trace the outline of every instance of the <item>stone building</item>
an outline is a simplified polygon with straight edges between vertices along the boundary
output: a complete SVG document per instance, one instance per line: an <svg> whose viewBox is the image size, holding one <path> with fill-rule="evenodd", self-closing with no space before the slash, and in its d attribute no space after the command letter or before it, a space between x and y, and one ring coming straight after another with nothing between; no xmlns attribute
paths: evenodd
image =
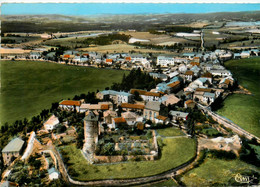
<svg viewBox="0 0 260 187"><path fill-rule="evenodd" d="M24 143L24 141L23 140L19 138L16 138L14 139L7 144L2 151L3 161L4 161L4 165L10 165L12 161L12 157L15 157L16 158L21 155L22 150Z"/></svg>

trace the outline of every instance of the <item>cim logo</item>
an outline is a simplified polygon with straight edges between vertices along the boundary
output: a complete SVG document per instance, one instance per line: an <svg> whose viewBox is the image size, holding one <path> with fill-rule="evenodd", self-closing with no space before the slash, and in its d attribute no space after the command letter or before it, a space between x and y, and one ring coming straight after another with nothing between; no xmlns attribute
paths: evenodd
<svg viewBox="0 0 260 187"><path fill-rule="evenodd" d="M237 175L236 173L235 180L236 182L240 183L244 183L248 184L251 183L256 179L258 178L254 177L254 174L251 178L251 176L247 176L241 175L239 172Z"/></svg>

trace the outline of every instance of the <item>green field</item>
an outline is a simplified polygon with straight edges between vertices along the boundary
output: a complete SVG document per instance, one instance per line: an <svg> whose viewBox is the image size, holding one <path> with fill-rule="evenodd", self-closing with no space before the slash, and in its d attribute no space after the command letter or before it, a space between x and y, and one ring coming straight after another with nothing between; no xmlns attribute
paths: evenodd
<svg viewBox="0 0 260 187"><path fill-rule="evenodd" d="M226 68L230 70L235 78L237 78L240 84L244 87L251 91L253 95L234 94L228 97L224 102L224 107L217 111L221 115L226 117L246 130L259 137L260 137L260 58L249 58L251 59L232 60L225 63Z"/></svg>
<svg viewBox="0 0 260 187"><path fill-rule="evenodd" d="M185 135L181 130L177 128L171 127L172 128L158 129L156 131L158 135L167 137L174 136L183 136Z"/></svg>
<svg viewBox="0 0 260 187"><path fill-rule="evenodd" d="M19 61L0 61L1 73L0 119L1 124L7 122L11 123L17 120L31 117L39 114L44 109L51 108L51 103L59 101L63 99L73 98L77 94L86 93L89 91L96 91L97 89L101 90L115 82L120 82L123 74L128 72L106 69L98 69L94 68L70 66L43 62Z"/></svg>
<svg viewBox="0 0 260 187"><path fill-rule="evenodd" d="M252 165L250 165L237 159L235 160L228 161L219 159L207 158L199 167L192 170L186 173L181 179L182 182L187 186L211 186L214 184L218 186L223 186L223 185L227 186L230 179L231 180L238 173L242 173L249 170L253 170L257 172L260 172L259 168L256 167Z"/></svg>
<svg viewBox="0 0 260 187"><path fill-rule="evenodd" d="M88 180L109 179L129 178L134 178L154 175L168 170L176 167L188 161L195 156L196 148L196 144L193 139L183 138L178 138L176 139L164 139L163 143L165 144L162 150L162 155L160 159L155 161L143 161L137 162L131 161L127 163L123 163L100 165L92 165L88 164L78 148L77 150L75 146L76 145L72 145L61 147L62 150L64 150L69 159L68 164L68 169L73 168L78 175L73 177L77 180L85 181Z"/></svg>

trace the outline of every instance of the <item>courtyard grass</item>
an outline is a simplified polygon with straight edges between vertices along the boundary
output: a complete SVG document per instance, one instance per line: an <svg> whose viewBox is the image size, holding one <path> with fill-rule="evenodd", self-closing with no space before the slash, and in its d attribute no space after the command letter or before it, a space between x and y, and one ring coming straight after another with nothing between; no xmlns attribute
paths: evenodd
<svg viewBox="0 0 260 187"><path fill-rule="evenodd" d="M172 127L168 128L160 129L158 129L156 131L158 135L167 137L176 136L181 136L185 135L180 129Z"/></svg>
<svg viewBox="0 0 260 187"><path fill-rule="evenodd" d="M196 153L196 143L194 139L182 138L176 139L166 139L163 141L164 145L162 149L162 155L160 159L153 161L143 161L137 162L131 161L124 163L120 163L97 165L90 165L85 159L79 149L76 149L76 146L72 144L72 145L60 147L65 153L69 160L67 164L68 166L68 170L73 169L77 174L77 176L72 177L76 180L85 181L89 180L110 179L114 179L133 178L149 176L161 173L176 167L188 161L194 157Z"/></svg>
<svg viewBox="0 0 260 187"><path fill-rule="evenodd" d="M225 63L226 68L230 70L234 76L234 77L238 79L239 83L240 84L254 94L252 95L234 94L228 97L224 102L224 106L216 112L219 114L226 117L246 130L251 133L259 137L260 137L260 57L255 58L244 59L236 60L232 60Z"/></svg>
<svg viewBox="0 0 260 187"><path fill-rule="evenodd" d="M7 122L11 123L17 120L23 120L25 117L30 119L33 116L38 115L43 109L47 109L51 107L51 103L70 98L71 99L77 94L85 93L104 89L109 86L114 82L120 82L124 73L128 74L128 71L123 71L108 69L99 69L86 67L70 66L45 62L25 61L0 61L1 75L0 113L0 126Z"/></svg>
<svg viewBox="0 0 260 187"><path fill-rule="evenodd" d="M229 161L220 159L206 158L204 162L199 167L192 170L188 172L182 176L181 181L187 186L210 186L214 185L221 186L228 186L230 180L234 179L235 175L239 173L242 173L249 170L253 170L257 172L260 172L259 168L256 167L252 165L246 163L237 159Z"/></svg>

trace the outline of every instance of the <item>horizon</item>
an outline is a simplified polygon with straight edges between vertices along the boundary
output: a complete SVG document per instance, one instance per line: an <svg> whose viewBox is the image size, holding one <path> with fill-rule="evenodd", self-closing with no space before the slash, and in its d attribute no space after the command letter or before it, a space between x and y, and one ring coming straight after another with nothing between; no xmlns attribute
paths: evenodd
<svg viewBox="0 0 260 187"><path fill-rule="evenodd" d="M112 15L134 15L169 14L197 14L237 12L249 12L260 11L260 6L256 6L257 4L216 4L212 3L208 4L196 4L194 3L188 4L168 3L164 4L142 3L77 3L75 4L67 3L16 3L8 4L4 3L1 7L1 15L5 16L26 15L53 15L76 16L89 16Z"/></svg>

